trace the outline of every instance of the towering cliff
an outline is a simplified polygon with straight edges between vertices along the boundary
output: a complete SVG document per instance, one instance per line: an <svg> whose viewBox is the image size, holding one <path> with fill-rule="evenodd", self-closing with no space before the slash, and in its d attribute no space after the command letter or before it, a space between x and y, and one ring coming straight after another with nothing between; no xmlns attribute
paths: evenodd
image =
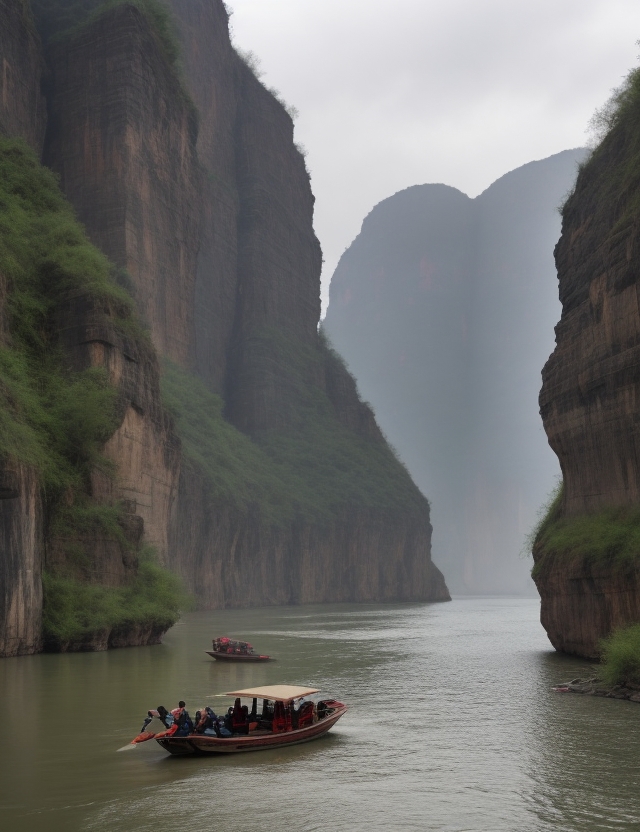
<svg viewBox="0 0 640 832"><path fill-rule="evenodd" d="M126 595L144 569L143 547L151 543L160 563L178 573L202 607L340 600L447 599L448 591L430 556L429 506L384 441L370 409L359 400L353 379L317 332L321 254L312 226L313 200L303 159L294 144L292 119L233 50L229 40L227 14L222 1L172 2L174 21L158 0L121 2L33 0L45 48L48 127L43 154L91 239L109 257L112 292L132 294L137 316L85 288L64 296L51 311L51 330L69 371L80 374L101 368L114 394L114 424L84 482L82 499L103 519L90 527L54 522L47 503L36 564L45 566L45 630L69 578ZM156 638L168 616L147 614L151 629L124 622L57 645L97 647ZM39 65L20 82L39 89L43 62L32 24L28 23ZM21 613L38 634L38 599ZM12 500L37 526L38 512L29 510L27 499ZM2 526L9 548L16 548L9 517ZM23 5L16 0L0 10L16 15ZM7 135L21 134L8 120L1 125ZM4 459L14 459L10 448L0 448ZM73 560L81 547L83 569ZM13 568L6 586L18 584ZM36 478L32 493L42 493Z"/></svg>
<svg viewBox="0 0 640 832"><path fill-rule="evenodd" d="M379 203L364 221L361 232L344 254L332 279L329 309L323 326L357 378L360 391L374 405L380 424L433 506L434 546L450 587L457 592L535 592L529 575L530 563L518 556L540 506L557 476L557 463L542 432L535 405L539 387L539 369L552 346L552 327L559 311L552 251L561 226L556 208L571 185L583 150L564 152L505 174L474 200L446 185L423 185L409 188Z"/></svg>
<svg viewBox="0 0 640 832"><path fill-rule="evenodd" d="M37 473L33 467L17 460L10 461L0 453L0 605L0 656L36 651L41 643L41 609L42 601L41 568L43 553L42 524L42 504ZM46 104L41 92L41 78L44 67L40 44L28 3L11 0L0 0L0 134L20 137L30 144L37 153L41 153L46 123ZM9 328L8 297L10 278L0 264L0 349L6 349L11 341ZM4 403L2 388L0 394L0 409Z"/></svg>
<svg viewBox="0 0 640 832"><path fill-rule="evenodd" d="M588 656L597 656L600 640L615 628L640 621L640 571L638 556L640 485L640 311L638 303L640 253L638 231L640 209L637 196L640 183L640 72L636 69L610 104L606 115L608 132L581 170L574 190L565 203L562 214L562 235L555 252L563 314L556 328L556 347L543 370L540 409L550 445L559 457L564 487L540 529L534 549L534 576L542 598L542 621L556 649Z"/></svg>

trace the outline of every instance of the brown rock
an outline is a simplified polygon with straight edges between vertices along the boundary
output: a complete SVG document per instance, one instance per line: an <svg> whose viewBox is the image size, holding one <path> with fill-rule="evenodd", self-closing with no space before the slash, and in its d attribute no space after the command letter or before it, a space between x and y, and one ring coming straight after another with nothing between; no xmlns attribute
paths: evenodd
<svg viewBox="0 0 640 832"><path fill-rule="evenodd" d="M42 601L41 568L44 546L42 526L42 506L37 474L28 467L0 462L0 656L38 652L41 642L41 613ZM46 106L40 90L44 63L40 50L40 40L35 30L28 4L19 0L0 0L0 134L25 139L40 155L46 123ZM10 343L7 309L7 280L0 272L0 347Z"/></svg>
<svg viewBox="0 0 640 832"><path fill-rule="evenodd" d="M193 323L195 278L199 233L199 172L195 147L198 119L146 18L136 6L123 4L102 15L93 25L85 27L78 36L50 50L49 60L52 76L51 121L44 161L60 174L62 187L95 244L131 276L138 307L159 353L186 367L194 358Z"/></svg>
<svg viewBox="0 0 640 832"><path fill-rule="evenodd" d="M601 640L616 628L632 624L640 620L640 567L624 569L614 567L611 563L591 563L583 558L566 559L547 555L542 562L540 572L534 575L542 599L541 621L554 647L560 651L595 659L599 658Z"/></svg>
<svg viewBox="0 0 640 832"><path fill-rule="evenodd" d="M430 559L431 527L420 520L410 522L400 513L385 513L371 509L345 508L331 523L316 525L300 520L280 528L267 526L255 512L246 512L212 501L205 481L190 471L181 478L174 545L169 550L177 555L172 565L181 575L201 608L249 607L261 605L358 601L362 602L412 600L446 601L450 599L443 577ZM193 516L201 518L200 522L192 523Z"/></svg>
<svg viewBox="0 0 640 832"><path fill-rule="evenodd" d="M628 120L612 130L579 174L575 189L563 209L563 231L555 252L563 312L556 330L556 347L543 370L540 410L549 442L560 460L564 481L563 516L576 516L614 507L637 506L640 502L640 279L640 240L638 224L635 129ZM537 548L533 556L538 560L544 555L539 575L534 576L542 598L542 621L556 649L587 656L597 656L598 642L615 628L640 621L640 572L637 567L622 570L602 553L602 562L594 565L579 557L570 561Z"/></svg>
<svg viewBox="0 0 640 832"><path fill-rule="evenodd" d="M40 156L44 137L47 117L45 100L41 92L41 79L44 69L40 40L35 28L29 4L26 0L0 0L0 135L24 138Z"/></svg>
<svg viewBox="0 0 640 832"><path fill-rule="evenodd" d="M83 370L92 366L101 366L107 370L110 380L119 391L118 408L122 422L104 447L104 454L118 466L116 481L98 471L92 474L92 495L97 501L112 504L124 500L131 515L138 517L143 524L145 541L155 547L162 563L167 559L170 516L173 503L176 497L180 466L180 443L174 431L173 422L161 404L158 361L153 348L141 338L124 337L114 324L118 310L97 306L91 298L81 296L70 299L59 313L58 324L61 342L74 370ZM119 585L125 578L122 565L122 553L115 544L111 544L113 563L109 565L109 555L96 556L102 565L96 567L99 574L115 576L104 580L109 585Z"/></svg>
<svg viewBox="0 0 640 832"><path fill-rule="evenodd" d="M8 467L0 465L0 656L11 656L37 652L41 645L41 622L42 596L41 569L43 549L42 520L43 516L38 478L35 472L23 466Z"/></svg>

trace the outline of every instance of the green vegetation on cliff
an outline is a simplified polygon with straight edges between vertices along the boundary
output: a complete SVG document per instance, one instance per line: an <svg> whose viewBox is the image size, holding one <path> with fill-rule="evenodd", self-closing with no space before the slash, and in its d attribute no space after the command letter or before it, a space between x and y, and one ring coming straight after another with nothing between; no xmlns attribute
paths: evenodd
<svg viewBox="0 0 640 832"><path fill-rule="evenodd" d="M163 403L173 415L182 444L183 465L192 466L202 474L209 484L211 495L217 500L230 502L237 508L243 508L252 503L258 503L266 520L276 524L292 519L294 514L290 490L274 471L270 459L252 440L229 423L223 416L224 403L221 397L211 392L198 378L165 360L162 381Z"/></svg>
<svg viewBox="0 0 640 832"><path fill-rule="evenodd" d="M159 50L175 80L178 93L191 112L193 125L197 124L198 113L184 82L182 65L180 59L181 53L177 30L169 8L162 0L32 0L33 15L37 29L44 43L67 43L74 38L82 36L86 29L94 25L99 32L104 16L121 7L134 7L144 16L156 40Z"/></svg>
<svg viewBox="0 0 640 832"><path fill-rule="evenodd" d="M160 0L31 0L32 7L37 27L44 41L61 38L76 34L85 24L91 24L104 13L115 7L127 4L138 8L148 19L157 35L165 57L171 66L177 66L180 53L179 45L169 10Z"/></svg>
<svg viewBox="0 0 640 832"><path fill-rule="evenodd" d="M183 592L178 578L156 564L152 552L148 551L141 556L135 579L127 587L108 587L85 583L73 577L47 572L43 573L43 638L45 649L54 651L87 646L96 636L110 638L133 629L152 628L161 634L175 623L188 601Z"/></svg>
<svg viewBox="0 0 640 832"><path fill-rule="evenodd" d="M283 427L248 437L225 420L223 399L209 391L199 380L171 364L166 364L162 384L165 403L174 416L186 459L205 475L214 496L230 501L239 508L258 504L262 516L269 524L284 525L297 517L320 523L333 518L339 509L352 506L424 516L428 504L388 445L379 439L360 435L341 423L322 384L326 370L338 377L347 375L338 358L320 337L317 348L294 342L277 331L268 331L254 337L246 347L255 353L251 364L269 386L273 384Z"/></svg>
<svg viewBox="0 0 640 832"><path fill-rule="evenodd" d="M57 323L69 301L79 298L102 309L117 329L130 338L145 339L134 315L131 298L115 282L110 262L91 245L59 189L54 175L39 164L32 151L21 141L0 139L0 296L6 290L6 321L0 323L0 468L23 464L39 472L49 536L58 537L67 557L65 574L49 574L45 588L45 635L50 641L69 615L59 620L56 592L72 585L76 588L68 593L75 606L74 618L89 621L98 610L102 628L123 592L97 587L80 591L81 579L90 570L91 554L88 531L98 526L101 534L135 556L134 547L123 531L121 507L97 504L90 496L89 475L94 468L113 475L112 465L102 456L101 448L117 426L116 407L117 392L109 383L105 368L92 367L80 372L70 369L57 337ZM180 594L168 592L173 578L160 578L159 568L147 562L136 581L144 579L145 590L140 621L146 622L154 609L159 622L175 621ZM111 627L122 626L124 611L131 608L125 603L120 612L111 614ZM96 603L97 596L114 601Z"/></svg>
<svg viewBox="0 0 640 832"><path fill-rule="evenodd" d="M332 384L350 384L348 373L339 355L330 347L321 332L316 346L301 345L273 329L256 335L249 346L254 352L253 367L264 378L270 378L280 392L279 401L284 429L273 429L256 434L255 440L271 458L273 464L307 512L323 516L333 515L338 507L353 505L384 511L400 511L406 515L424 516L428 503L390 447L379 435L371 436L347 426L340 420L328 392ZM354 392L353 408L366 408L355 400Z"/></svg>
<svg viewBox="0 0 640 832"><path fill-rule="evenodd" d="M104 465L99 449L115 428L115 390L108 385L105 370L95 367L80 373L69 371L56 341L53 322L59 307L70 298L85 295L113 309L124 325L133 313L130 298L111 280L109 263L89 242L59 190L55 177L38 163L30 149L18 141L0 139L0 273L7 282L9 342L0 347L0 459L9 458L38 469L50 502L67 490L81 490L92 467Z"/></svg>
<svg viewBox="0 0 640 832"><path fill-rule="evenodd" d="M612 237L625 232L636 223L640 208L640 66L629 72L622 85L614 91L607 103L595 113L590 124L597 142L593 152L580 167L580 171L594 171L594 176L585 180L591 188L596 188L598 204L611 204L616 206L615 223L610 232ZM575 189L567 199L563 211L571 207Z"/></svg>
<svg viewBox="0 0 640 832"><path fill-rule="evenodd" d="M581 559L593 564L605 562L617 568L637 564L640 560L640 507L622 507L606 509L595 513L567 517L562 515L563 486L561 483L551 495L540 522L532 534L532 545L536 562L533 571L533 576L538 575L549 558L565 560Z"/></svg>
<svg viewBox="0 0 640 832"><path fill-rule="evenodd" d="M640 624L636 624L629 627L616 630L613 634L602 642L602 666L600 670L601 677L608 685L622 685L627 684L640 685Z"/></svg>

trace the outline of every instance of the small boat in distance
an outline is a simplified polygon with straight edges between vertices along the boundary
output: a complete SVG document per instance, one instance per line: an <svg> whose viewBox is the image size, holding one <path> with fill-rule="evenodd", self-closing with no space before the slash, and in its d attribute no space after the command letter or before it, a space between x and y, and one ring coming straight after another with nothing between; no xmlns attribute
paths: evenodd
<svg viewBox="0 0 640 832"><path fill-rule="evenodd" d="M213 639L212 643L213 651L204 651L216 660L227 661L233 661L256 662L272 660L270 656L255 653L251 644L244 641L233 640L225 636Z"/></svg>
<svg viewBox="0 0 640 832"><path fill-rule="evenodd" d="M157 742L170 754L179 756L230 753L271 749L307 742L325 735L347 711L347 706L333 699L302 701L306 697L318 693L318 689L288 685L269 685L230 692L225 695L237 698L234 707L229 709L229 720L231 727L226 736L222 736L219 728L215 731L208 729L203 733L192 732L185 736L169 735L169 731L155 737ZM250 714L247 706L241 706L241 698L253 700ZM259 714L257 702L260 698L263 703ZM144 738L152 739L153 735Z"/></svg>

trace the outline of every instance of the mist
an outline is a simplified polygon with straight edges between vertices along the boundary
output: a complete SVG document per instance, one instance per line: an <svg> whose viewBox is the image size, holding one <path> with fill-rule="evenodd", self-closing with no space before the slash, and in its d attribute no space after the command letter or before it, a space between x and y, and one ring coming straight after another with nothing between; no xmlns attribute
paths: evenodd
<svg viewBox="0 0 640 832"><path fill-rule="evenodd" d="M263 83L275 89L300 112L295 123L295 140L305 147L316 202L314 225L325 255L322 296L326 307L329 282L340 257L358 233L363 218L379 201L409 186L429 182L447 183L474 198L507 171L587 142L590 118L636 62L640 32L640 5L632 0L541 0L532 4L492 0L480 4L466 0L401 0L389 5L353 0L228 0L234 40L238 47L259 56Z"/></svg>
<svg viewBox="0 0 640 832"><path fill-rule="evenodd" d="M453 593L535 593L529 574L532 564L525 541L560 471L543 431L537 405L541 369L554 346L554 326L560 315L553 251L561 227L557 208L574 180L584 150L573 150L522 167L502 177L475 199L443 184L413 186L383 201L366 217L359 235L342 257L331 282L330 302L324 328L356 377L361 395L372 403L380 425L432 505L433 556Z"/></svg>

